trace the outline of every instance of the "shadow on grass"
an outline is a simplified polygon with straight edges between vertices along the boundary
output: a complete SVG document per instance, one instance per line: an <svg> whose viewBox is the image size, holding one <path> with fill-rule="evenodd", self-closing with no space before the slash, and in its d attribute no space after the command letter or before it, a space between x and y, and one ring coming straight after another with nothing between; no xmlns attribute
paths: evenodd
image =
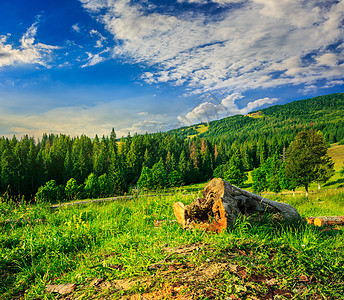
<svg viewBox="0 0 344 300"><path fill-rule="evenodd" d="M330 187L335 185L339 185L337 187L339 188L344 187L344 178L340 178L340 179L335 180L337 181L332 181L325 184L324 183L324 187Z"/></svg>
<svg viewBox="0 0 344 300"><path fill-rule="evenodd" d="M251 188L252 187L252 183L246 183L244 184L243 184L242 188L245 189Z"/></svg>

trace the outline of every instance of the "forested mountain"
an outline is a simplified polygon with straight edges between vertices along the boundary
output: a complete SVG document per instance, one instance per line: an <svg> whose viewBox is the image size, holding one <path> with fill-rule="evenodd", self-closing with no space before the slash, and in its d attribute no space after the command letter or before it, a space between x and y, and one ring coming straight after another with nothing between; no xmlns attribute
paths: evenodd
<svg viewBox="0 0 344 300"><path fill-rule="evenodd" d="M0 138L0 193L12 196L23 196L27 199L32 198L36 195L54 200L68 198L110 196L120 194L137 185L141 188L155 188L200 182L211 178L215 169L219 166L229 163L234 171L238 169L246 171L259 167L270 157L276 155L284 159L286 150L296 134L302 130L311 128L322 131L328 144L344 139L344 94L334 94L295 102L279 106L274 106L246 116L238 115L209 123L208 131L200 133L191 126L163 133L128 136L117 141L114 129L109 137L91 138L86 136L72 137L65 135L44 135L40 141L28 136L9 139L4 137ZM186 138L191 134L196 135L192 138Z"/></svg>
<svg viewBox="0 0 344 300"><path fill-rule="evenodd" d="M312 128L322 131L326 139L330 143L335 143L344 138L344 93L339 93L312 98L304 100L295 101L284 105L275 105L247 115L238 115L222 119L209 122L207 132L199 133L194 129L198 125L176 129L169 132L187 138L188 136L197 134L200 137L210 138L211 140L218 141L224 138L231 143L235 141L241 142L254 139L258 139L263 137L270 138L277 135L282 135L286 141L290 141L295 135L298 130Z"/></svg>

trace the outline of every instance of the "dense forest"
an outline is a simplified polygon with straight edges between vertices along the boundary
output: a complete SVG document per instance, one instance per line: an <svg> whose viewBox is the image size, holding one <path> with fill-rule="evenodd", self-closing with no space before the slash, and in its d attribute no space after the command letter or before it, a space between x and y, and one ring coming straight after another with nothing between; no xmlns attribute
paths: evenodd
<svg viewBox="0 0 344 300"><path fill-rule="evenodd" d="M244 172L257 168L267 162L269 158L276 157L284 159L286 151L298 132L312 128L322 131L327 143L333 143L344 139L344 94L335 94L293 102L285 105L269 107L249 116L238 115L209 123L208 130L188 139L189 134L195 134L194 127L187 127L163 133L128 136L118 140L114 130L107 136L90 138L86 136L72 137L65 135L46 134L39 140L26 136L18 140L15 136L11 139L4 137L0 138L0 190L2 194L32 199L36 196L53 200L57 200L87 197L102 197L122 194L137 186L141 188L159 188L199 182L211 179L215 171L221 175L221 166L228 165L235 166Z"/></svg>

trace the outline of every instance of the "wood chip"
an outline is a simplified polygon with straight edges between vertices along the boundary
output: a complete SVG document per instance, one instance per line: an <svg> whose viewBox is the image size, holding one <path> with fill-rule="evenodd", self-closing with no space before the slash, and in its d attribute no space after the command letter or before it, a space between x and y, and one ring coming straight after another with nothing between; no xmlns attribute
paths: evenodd
<svg viewBox="0 0 344 300"><path fill-rule="evenodd" d="M203 245L191 244L193 245L188 245L177 247L168 247L164 248L165 251L169 253L172 253L181 254L199 250L202 248L204 248L204 245Z"/></svg>
<svg viewBox="0 0 344 300"><path fill-rule="evenodd" d="M70 293L74 291L76 287L76 284L74 283L64 283L66 284L52 285L46 285L46 291L50 293L58 293L62 295L65 295Z"/></svg>
<svg viewBox="0 0 344 300"><path fill-rule="evenodd" d="M104 278L95 278L95 280L94 278L90 284L92 286L97 286L104 281Z"/></svg>
<svg viewBox="0 0 344 300"><path fill-rule="evenodd" d="M238 265L235 265L231 264L230 263L229 268L231 272L236 272L238 268Z"/></svg>
<svg viewBox="0 0 344 300"><path fill-rule="evenodd" d="M273 278L266 280L266 284L270 286L272 286L278 284L278 280L276 278Z"/></svg>
<svg viewBox="0 0 344 300"><path fill-rule="evenodd" d="M112 286L111 282L107 281L103 282L102 282L99 287L104 290L106 289L110 289Z"/></svg>
<svg viewBox="0 0 344 300"><path fill-rule="evenodd" d="M307 276L302 274L299 278L299 281L302 282L309 282L309 280Z"/></svg>

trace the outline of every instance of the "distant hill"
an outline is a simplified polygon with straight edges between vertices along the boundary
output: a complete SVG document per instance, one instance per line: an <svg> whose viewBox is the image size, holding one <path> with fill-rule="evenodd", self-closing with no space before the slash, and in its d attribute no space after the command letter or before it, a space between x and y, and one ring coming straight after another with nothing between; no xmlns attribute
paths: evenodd
<svg viewBox="0 0 344 300"><path fill-rule="evenodd" d="M297 132L303 129L314 128L323 132L326 139L329 143L336 143L344 138L344 93L338 93L296 101L283 105L276 105L258 111L252 112L247 115L237 115L218 120L212 121L207 124L203 123L173 130L169 132L185 138L191 138L195 136L209 138L213 140L225 139L231 142L237 141L240 142L247 140L257 139L262 136L271 137L275 135L285 137L289 140L292 139Z"/></svg>

